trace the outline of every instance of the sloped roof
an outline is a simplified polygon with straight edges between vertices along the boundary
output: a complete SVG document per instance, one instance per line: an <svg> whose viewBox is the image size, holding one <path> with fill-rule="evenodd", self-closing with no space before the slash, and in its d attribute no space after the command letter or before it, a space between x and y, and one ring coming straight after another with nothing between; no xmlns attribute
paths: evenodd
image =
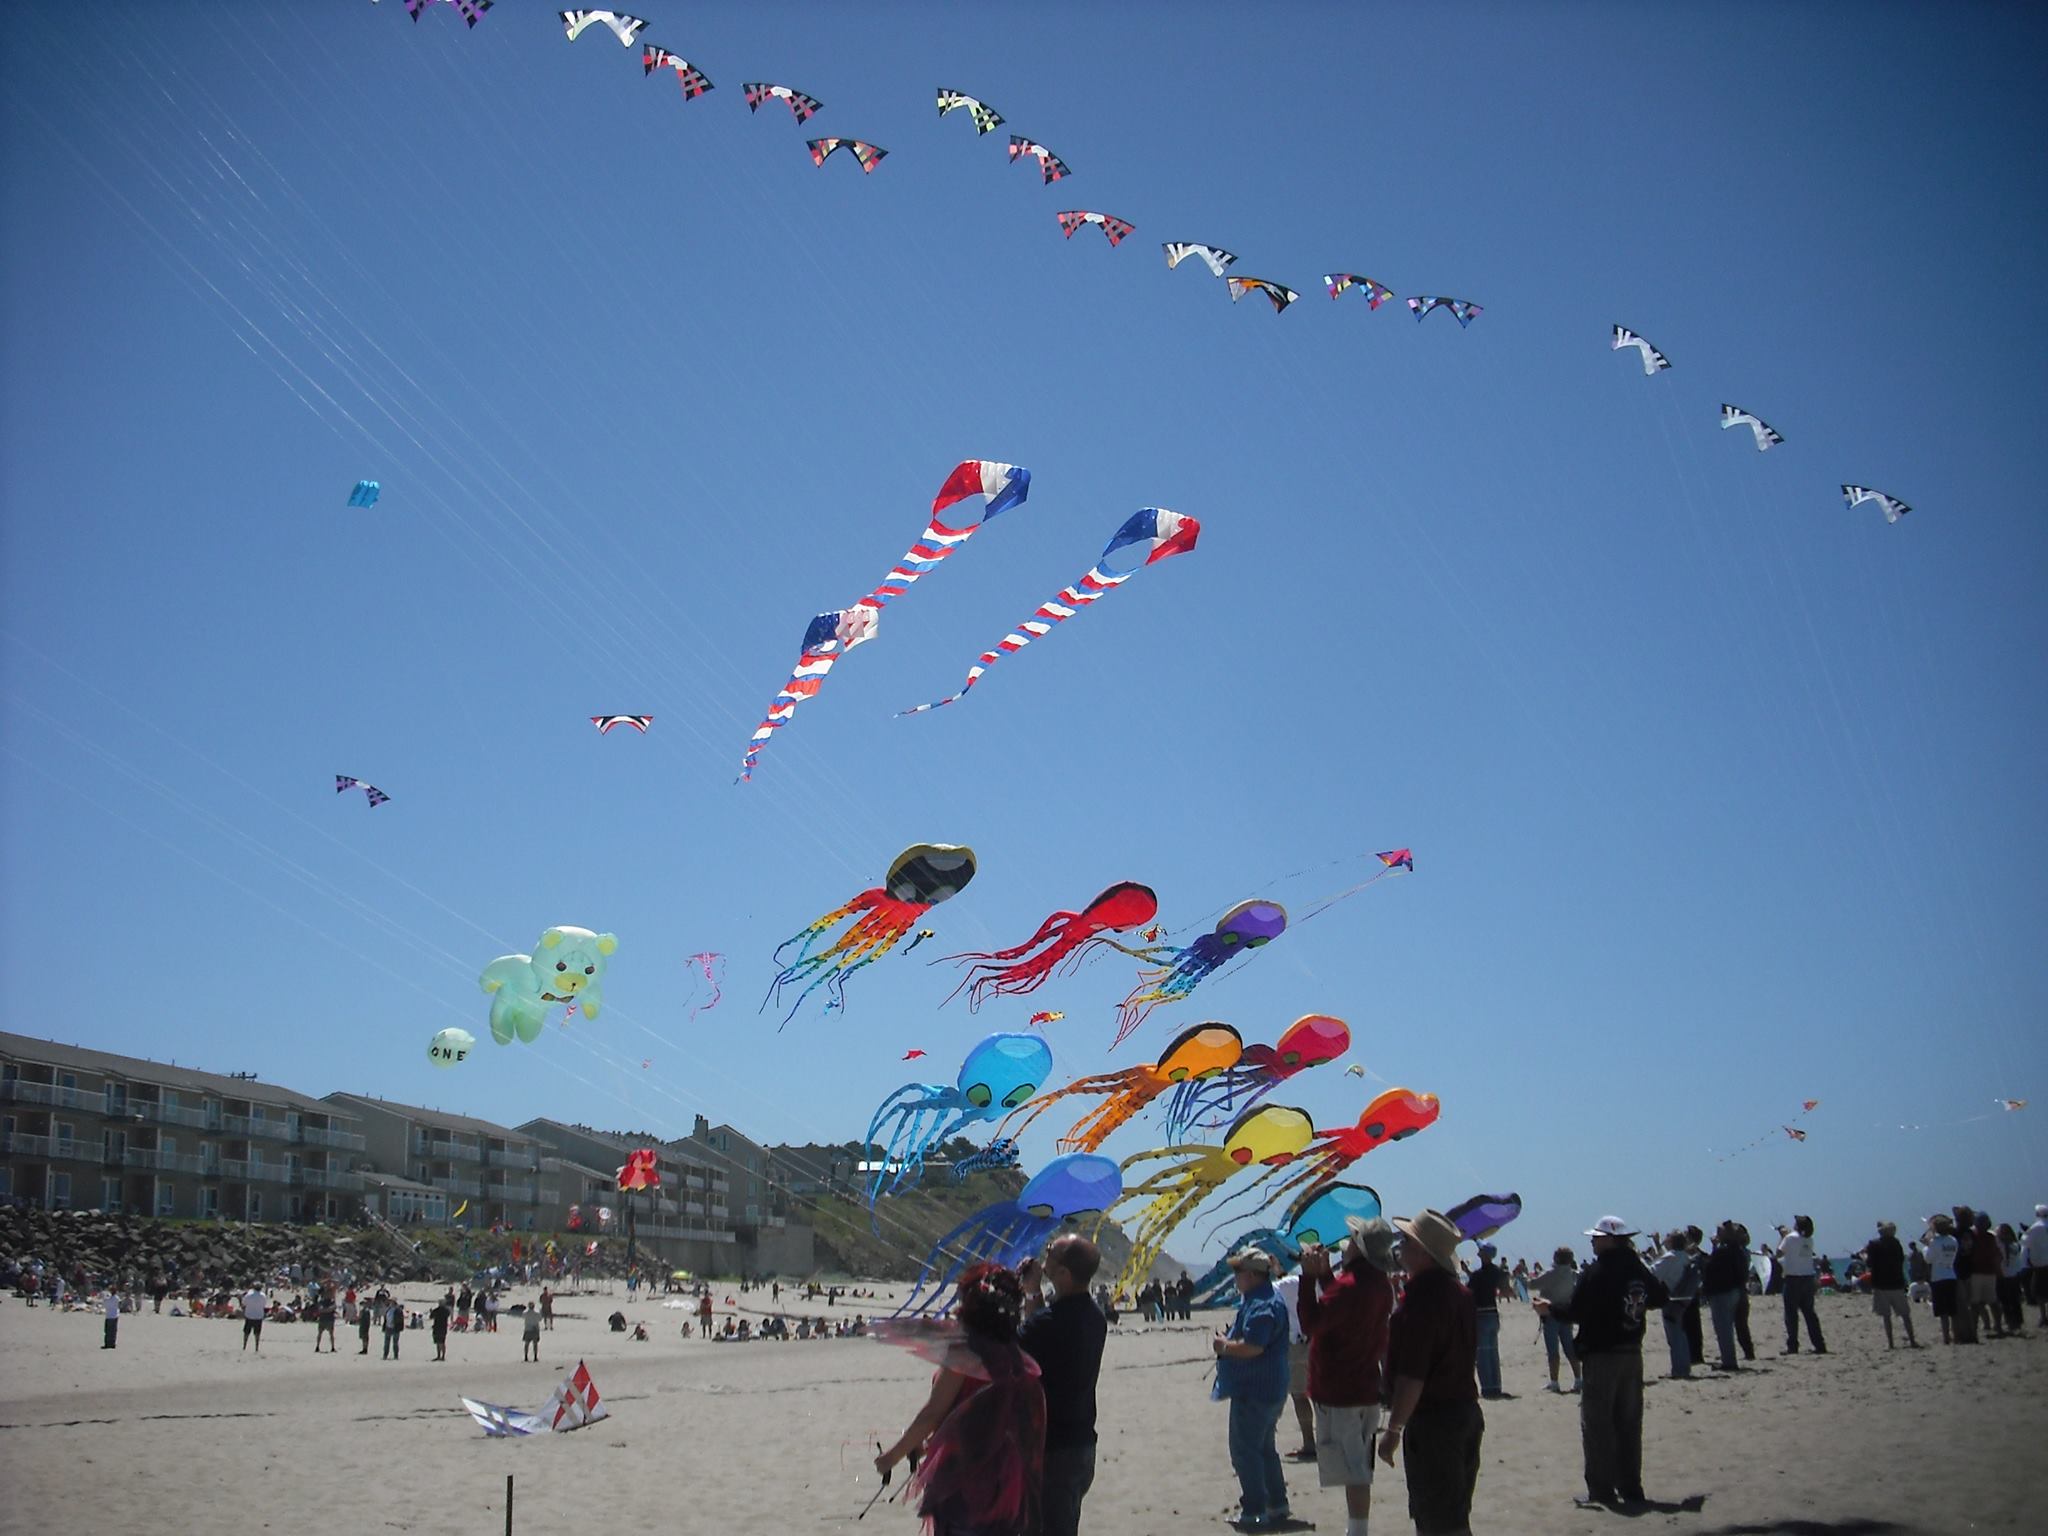
<svg viewBox="0 0 2048 1536"><path fill-rule="evenodd" d="M411 1119L423 1125L509 1140L523 1145L535 1143L535 1138L521 1131L474 1117L385 1100L367 1095L337 1092L326 1095L326 1101L365 1109L372 1109Z"/></svg>
<svg viewBox="0 0 2048 1536"><path fill-rule="evenodd" d="M183 1092L207 1093L218 1097L289 1106L304 1111L353 1119L346 1109L322 1099L273 1084L5 1032L0 1032L0 1056L19 1059L25 1062L152 1083Z"/></svg>

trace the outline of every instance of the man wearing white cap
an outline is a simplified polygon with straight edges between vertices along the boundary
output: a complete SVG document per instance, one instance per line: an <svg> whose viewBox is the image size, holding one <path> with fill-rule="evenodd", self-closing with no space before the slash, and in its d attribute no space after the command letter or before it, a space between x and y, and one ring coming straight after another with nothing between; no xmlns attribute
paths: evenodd
<svg viewBox="0 0 2048 1536"><path fill-rule="evenodd" d="M1596 1256L1582 1272L1568 1304L1536 1303L1539 1315L1559 1317L1577 1325L1575 1345L1584 1373L1581 1422L1587 1504L1642 1503L1641 1436L1643 1393L1641 1349L1647 1315L1670 1300L1665 1287L1644 1265L1631 1244L1636 1232L1618 1217L1609 1214L1587 1231Z"/></svg>
<svg viewBox="0 0 2048 1536"><path fill-rule="evenodd" d="M1241 1488L1240 1530L1270 1531L1293 1523L1281 1462L1275 1443L1275 1431L1288 1398L1289 1313L1272 1285L1273 1258L1260 1248L1248 1247L1228 1256L1241 1302L1230 1330L1216 1333L1211 1344L1217 1359L1213 1398L1229 1400L1228 1451Z"/></svg>

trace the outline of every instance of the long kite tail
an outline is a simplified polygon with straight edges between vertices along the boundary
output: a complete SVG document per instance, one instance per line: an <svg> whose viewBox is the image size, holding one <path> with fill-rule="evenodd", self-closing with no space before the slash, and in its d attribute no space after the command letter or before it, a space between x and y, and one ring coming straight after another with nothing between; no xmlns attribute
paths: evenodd
<svg viewBox="0 0 2048 1536"><path fill-rule="evenodd" d="M1035 638L1043 636L1057 623L1097 600L1108 591L1128 578L1128 574L1113 576L1098 567L1091 570L1076 583L1040 605L1032 616L982 654L970 668L962 687L953 695L898 711L899 717L932 711L963 699L991 666L1003 656L1023 649Z"/></svg>

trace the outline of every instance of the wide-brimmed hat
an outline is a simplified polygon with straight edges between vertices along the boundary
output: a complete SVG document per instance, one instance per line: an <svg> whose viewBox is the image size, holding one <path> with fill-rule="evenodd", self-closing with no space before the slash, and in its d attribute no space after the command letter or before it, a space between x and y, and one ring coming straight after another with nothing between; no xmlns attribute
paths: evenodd
<svg viewBox="0 0 2048 1536"><path fill-rule="evenodd" d="M1397 1273L1400 1267L1396 1247L1399 1235L1385 1217L1366 1218L1351 1214L1346 1219L1350 1234L1349 1246L1376 1269L1389 1274Z"/></svg>
<svg viewBox="0 0 2048 1536"><path fill-rule="evenodd" d="M1232 1270L1251 1269L1268 1276L1273 1273L1275 1265L1271 1254L1254 1246L1249 1246L1229 1255L1226 1262Z"/></svg>
<svg viewBox="0 0 2048 1536"><path fill-rule="evenodd" d="M1598 1219L1593 1227L1586 1230L1584 1234L1589 1237L1604 1236L1627 1239L1637 1235L1637 1231L1626 1224L1620 1217L1613 1215L1605 1215Z"/></svg>
<svg viewBox="0 0 2048 1536"><path fill-rule="evenodd" d="M1442 1213L1429 1208L1410 1218L1395 1217L1392 1224L1406 1238L1417 1242L1438 1266L1456 1274L1456 1248L1463 1239L1463 1233Z"/></svg>

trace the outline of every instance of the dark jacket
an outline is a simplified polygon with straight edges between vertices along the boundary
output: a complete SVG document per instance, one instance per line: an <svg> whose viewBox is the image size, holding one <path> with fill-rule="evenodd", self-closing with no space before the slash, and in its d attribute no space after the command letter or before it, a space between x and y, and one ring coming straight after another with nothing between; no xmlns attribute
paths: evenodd
<svg viewBox="0 0 2048 1536"><path fill-rule="evenodd" d="M1746 1287L1750 1274L1749 1257L1744 1247L1736 1243L1725 1243L1715 1247L1705 1261L1701 1290L1704 1296L1741 1290Z"/></svg>
<svg viewBox="0 0 2048 1536"><path fill-rule="evenodd" d="M1582 1268L1574 1294L1567 1306L1551 1308L1551 1315L1576 1324L1575 1348L1582 1359L1588 1354L1640 1350L1647 1313L1664 1305L1670 1298L1665 1286L1646 1267L1631 1247L1616 1247L1597 1255L1592 1263Z"/></svg>

